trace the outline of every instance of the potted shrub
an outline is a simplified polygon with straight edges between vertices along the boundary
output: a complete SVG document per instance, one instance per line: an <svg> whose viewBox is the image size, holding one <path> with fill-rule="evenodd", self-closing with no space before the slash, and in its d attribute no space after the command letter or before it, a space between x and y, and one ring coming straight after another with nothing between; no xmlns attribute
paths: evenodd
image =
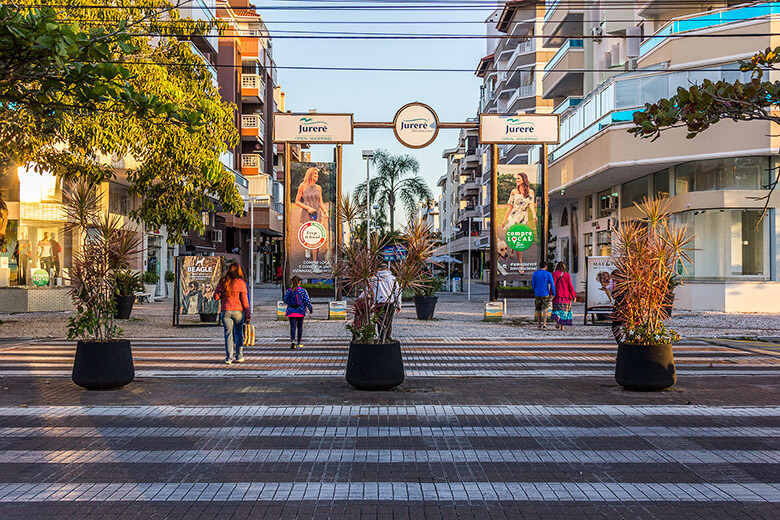
<svg viewBox="0 0 780 520"><path fill-rule="evenodd" d="M674 267L681 261L692 262L687 249L693 238L684 225L669 222L669 199L653 198L636 205L642 214L640 219L621 223L614 236L615 287L614 292L614 317L617 323L618 348L615 378L620 385L629 390L652 391L667 388L675 384L676 378L672 344L679 340L679 334L665 325L669 315L670 280L674 275Z"/></svg>
<svg viewBox="0 0 780 520"><path fill-rule="evenodd" d="M429 276L422 281L422 286L416 290L413 297L417 318L420 320L429 320L433 318L438 297L435 294L443 287L443 281L440 277Z"/></svg>
<svg viewBox="0 0 780 520"><path fill-rule="evenodd" d="M134 379L134 369L130 342L120 339L122 331L115 323L116 302L115 298L117 273L128 269L131 257L140 251L142 240L138 233L122 226L122 219L102 210L102 195L97 186L82 180L75 183L63 192L63 207L67 222L66 227L80 242L80 246L74 251L70 274L70 294L76 310L68 325L68 339L78 339L72 374L73 383L88 389L103 389L120 387L129 383Z"/></svg>
<svg viewBox="0 0 780 520"><path fill-rule="evenodd" d="M167 298L173 298L175 289L175 272L168 270L165 273L165 278L167 293Z"/></svg>
<svg viewBox="0 0 780 520"><path fill-rule="evenodd" d="M337 273L342 279L346 294L353 299L351 309L353 318L346 328L352 333L346 371L346 380L353 387L364 390L380 390L391 389L401 384L405 378L400 342L391 337L392 324L396 309L400 309L401 295L404 290L420 290L427 279L425 263L432 254L434 243L430 227L421 220L415 220L408 225L403 234L402 241L407 253L404 259L392 262L389 272L384 269L385 263L382 256L384 242L375 235L369 244L353 235L349 244L342 248ZM385 304L378 304L377 295L379 284L383 284L383 292L391 295Z"/></svg>
<svg viewBox="0 0 780 520"><path fill-rule="evenodd" d="M116 306L115 318L120 319L129 319L136 298L135 294L143 289L141 274L130 269L117 270L114 274L114 291Z"/></svg>
<svg viewBox="0 0 780 520"><path fill-rule="evenodd" d="M156 295L157 284L159 280L159 276L153 272L147 271L143 273L143 280L144 292L151 294L150 299L153 302Z"/></svg>

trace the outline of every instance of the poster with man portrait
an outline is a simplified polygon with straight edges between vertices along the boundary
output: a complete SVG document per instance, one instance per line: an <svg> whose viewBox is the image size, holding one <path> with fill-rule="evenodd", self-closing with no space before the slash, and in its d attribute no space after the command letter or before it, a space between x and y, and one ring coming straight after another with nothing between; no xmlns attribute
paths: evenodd
<svg viewBox="0 0 780 520"><path fill-rule="evenodd" d="M177 258L177 269L179 280L179 292L176 312L181 315L218 314L220 310L220 302L214 299L214 292L222 275L224 266L224 256L183 256Z"/></svg>
<svg viewBox="0 0 780 520"><path fill-rule="evenodd" d="M611 256L590 256L586 258L586 310L611 310L613 306L613 292L615 288L615 282L613 272L617 269Z"/></svg>
<svg viewBox="0 0 780 520"><path fill-rule="evenodd" d="M305 280L332 278L336 256L336 163L291 163L291 165L290 180L290 190L291 198L286 232L290 238L290 251L287 252L289 264L290 276L298 276Z"/></svg>
<svg viewBox="0 0 780 520"><path fill-rule="evenodd" d="M498 165L497 176L497 213L496 218L498 239L497 244L498 261L497 266L498 281L529 281L541 258L542 231L541 212L542 192L538 165Z"/></svg>

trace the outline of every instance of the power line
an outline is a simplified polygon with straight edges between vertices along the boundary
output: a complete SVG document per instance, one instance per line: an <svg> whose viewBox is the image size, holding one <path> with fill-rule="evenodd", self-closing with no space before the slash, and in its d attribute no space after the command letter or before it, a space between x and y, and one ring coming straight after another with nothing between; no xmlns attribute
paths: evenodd
<svg viewBox="0 0 780 520"><path fill-rule="evenodd" d="M542 39L551 38L551 36L539 35L514 36L502 35L435 34L409 34L383 35L377 32L373 35L356 33L330 34L307 33L303 34L246 35L248 36L238 35L234 37L264 39L321 39L325 40L332 39L337 40L341 39L348 40L391 40L395 39L412 40L453 39L498 40L517 39ZM653 35L645 36L609 35L609 36L586 34L569 36L563 39L635 39L647 40L655 38L669 39L690 38L735 38L780 36L780 33L762 32L763 33L693 34L686 33L654 36ZM209 36L209 34L202 35L163 33L129 33L133 36L156 37L190 38L194 36ZM233 35L222 35L227 38Z"/></svg>

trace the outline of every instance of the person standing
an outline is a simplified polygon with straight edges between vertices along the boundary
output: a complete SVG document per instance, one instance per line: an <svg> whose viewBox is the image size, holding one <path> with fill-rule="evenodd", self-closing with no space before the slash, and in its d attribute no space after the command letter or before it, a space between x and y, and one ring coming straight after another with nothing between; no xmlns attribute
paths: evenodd
<svg viewBox="0 0 780 520"><path fill-rule="evenodd" d="M53 267L54 271L54 277L58 277L60 273L60 255L62 248L58 242L56 241L56 237L55 233L52 233L50 239L52 250Z"/></svg>
<svg viewBox="0 0 780 520"><path fill-rule="evenodd" d="M553 273L553 277L555 285L555 296L552 301L553 307L552 316L556 323L556 327L565 330L565 326L571 326L573 321L572 308L572 303L576 298L576 293L573 286L570 275L567 270L566 265L562 262L558 262Z"/></svg>
<svg viewBox="0 0 780 520"><path fill-rule="evenodd" d="M291 280L291 287L287 289L283 298L283 302L287 304L286 315L290 323L290 329L291 349L304 346L301 343L304 318L307 310L312 314L313 310L309 296L306 290L300 287L301 280L298 276L294 276Z"/></svg>
<svg viewBox="0 0 780 520"><path fill-rule="evenodd" d="M379 313L379 319L377 324L378 330L378 335L380 339L392 340L392 327L394 315L401 311L401 302L402 294L395 277L390 270L388 264L384 264L383 268L373 277L371 282L376 304L376 309Z"/></svg>
<svg viewBox="0 0 780 520"><path fill-rule="evenodd" d="M281 283L283 272L283 271L281 266L277 266L275 270L275 280L276 286L279 286Z"/></svg>
<svg viewBox="0 0 780 520"><path fill-rule="evenodd" d="M539 268L532 276L532 286L535 296L535 317L539 329L546 330L547 311L551 298L555 296L555 283L552 275L546 268L546 262L539 262Z"/></svg>
<svg viewBox="0 0 780 520"><path fill-rule="evenodd" d="M249 304L247 284L240 266L235 263L229 266L226 273L220 280L214 292L214 299L221 302L220 319L223 325L225 341L225 349L226 355L225 364L230 365L235 361L240 363L244 362L243 349L243 324L251 322L251 309Z"/></svg>

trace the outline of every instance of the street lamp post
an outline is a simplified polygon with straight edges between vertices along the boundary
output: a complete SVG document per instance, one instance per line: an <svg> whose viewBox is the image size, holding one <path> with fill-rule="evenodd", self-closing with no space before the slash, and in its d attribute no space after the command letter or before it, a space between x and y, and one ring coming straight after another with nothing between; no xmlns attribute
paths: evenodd
<svg viewBox="0 0 780 520"><path fill-rule="evenodd" d="M371 208L370 199L370 170L369 168L370 162L374 157L374 150L362 150L362 156L366 161L366 214L367 212L366 221L367 247L370 247L370 212Z"/></svg>

